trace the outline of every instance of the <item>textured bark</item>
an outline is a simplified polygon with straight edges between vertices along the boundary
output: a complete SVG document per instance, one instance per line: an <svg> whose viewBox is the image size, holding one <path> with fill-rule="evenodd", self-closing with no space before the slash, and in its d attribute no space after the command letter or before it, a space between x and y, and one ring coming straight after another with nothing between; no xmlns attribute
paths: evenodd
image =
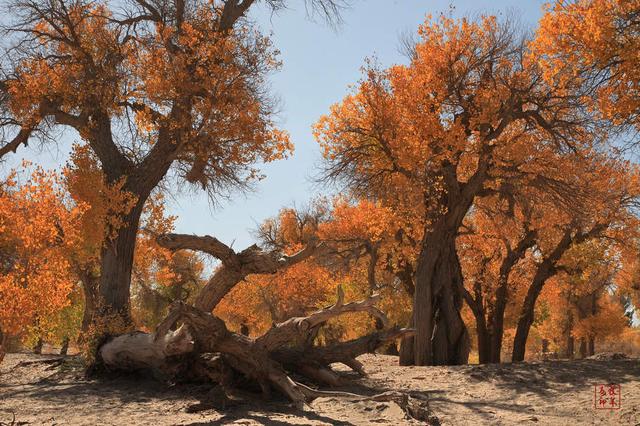
<svg viewBox="0 0 640 426"><path fill-rule="evenodd" d="M278 252L265 252L257 246L253 245L238 253L212 236L199 236L179 234L168 234L157 237L158 244L172 250L188 249L202 251L219 259L223 263L199 294L195 303L195 307L209 313L235 285L250 274L271 274L308 258L316 252L320 245L313 241L301 251L291 256L285 256Z"/></svg>
<svg viewBox="0 0 640 426"><path fill-rule="evenodd" d="M67 354L70 341L71 340L67 337L65 337L62 342L61 348L60 351L60 355L66 356Z"/></svg>
<svg viewBox="0 0 640 426"><path fill-rule="evenodd" d="M130 293L131 277L136 240L142 208L146 199L139 199L132 211L122 219L124 224L118 231L115 238L104 245L101 256L101 273L99 285L99 293L101 308L107 310L111 313L116 313L130 323Z"/></svg>
<svg viewBox="0 0 640 426"><path fill-rule="evenodd" d="M87 331L96 312L96 303L99 285L99 277L95 276L91 271L83 270L78 272L82 286L84 297L84 308L81 329L83 333Z"/></svg>
<svg viewBox="0 0 640 426"><path fill-rule="evenodd" d="M526 347L526 343L531 326L534 320L534 312L535 304L547 280L558 272L556 266L564 254L572 245L581 243L598 236L607 229L608 225L604 223L596 223L589 230L581 231L577 228L573 226L568 226L563 235L549 255L545 257L538 265L534 277L525 297L518 322L513 346L512 361L523 361L525 356Z"/></svg>
<svg viewBox="0 0 640 426"><path fill-rule="evenodd" d="M126 370L151 369L163 377L179 374L201 374L210 379L224 377L219 372L220 368L213 368L209 362L202 363L202 354L217 353L229 368L258 383L267 395L272 385L299 406L323 394L293 381L288 375L287 370L293 371L314 381L334 386L341 383L336 373L332 371L330 364L338 362L345 364L359 373L364 374L362 366L355 358L361 354L374 351L388 342L411 334L414 330L394 328L376 332L355 340L321 347L316 347L305 343L306 334L313 331L327 320L344 313L366 311L375 316L381 315L386 325L386 317L373 306L377 296L358 302L344 304L340 291L337 303L305 317L291 319L275 326L263 336L255 340L243 335L229 331L222 320L209 313L177 302L167 317L158 326L154 334L134 333L118 336L103 345L99 351L100 359L109 368ZM185 368L181 356L189 355L188 360L198 360L193 368ZM176 332L169 331L179 321L183 324Z"/></svg>
<svg viewBox="0 0 640 426"><path fill-rule="evenodd" d="M459 261L455 250L455 237L451 234L439 237L443 234L438 233L432 235L433 240L428 245L436 249L429 252L424 251L419 260L416 279L416 291L414 301L414 315L416 334L414 345L415 365L455 365L467 363L470 346L468 332L460 314L462 306L462 297L461 293L462 279Z"/></svg>

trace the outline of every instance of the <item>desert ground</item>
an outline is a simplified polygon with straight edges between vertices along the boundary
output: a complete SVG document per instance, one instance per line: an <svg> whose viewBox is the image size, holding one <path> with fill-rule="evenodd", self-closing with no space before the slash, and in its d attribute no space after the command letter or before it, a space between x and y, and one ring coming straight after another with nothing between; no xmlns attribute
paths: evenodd
<svg viewBox="0 0 640 426"><path fill-rule="evenodd" d="M259 397L238 393L226 407L215 406L215 391L204 385L170 385L138 377L125 377L97 380L84 379L79 358L69 356L61 363L56 355L9 354L0 368L0 425L207 425L224 424L247 425L310 425L425 424L405 416L404 412L396 403L355 400L342 396L317 399L303 411L294 409L284 401L261 401ZM640 360L600 355L594 359L567 361L552 361L478 366L474 365L450 367L399 367L395 357L383 355L365 355L360 358L369 374L367 378L357 378L340 390L366 395L392 391L411 392L427 397L431 424L454 425L509 425L513 424L584 425L597 424L640 425ZM621 386L622 407L615 410L594 409L594 384L615 383Z"/></svg>

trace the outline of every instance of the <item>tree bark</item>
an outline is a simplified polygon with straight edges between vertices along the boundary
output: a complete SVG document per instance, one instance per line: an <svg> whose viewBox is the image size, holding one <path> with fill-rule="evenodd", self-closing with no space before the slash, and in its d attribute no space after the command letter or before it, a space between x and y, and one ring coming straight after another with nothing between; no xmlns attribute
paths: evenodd
<svg viewBox="0 0 640 426"><path fill-rule="evenodd" d="M8 337L3 331L1 327L0 328L0 364L1 364L6 354L6 343L8 339Z"/></svg>
<svg viewBox="0 0 640 426"><path fill-rule="evenodd" d="M106 310L111 314L116 314L123 318L127 323L131 323L130 302L130 288L134 254L138 229L145 198L140 197L133 208L123 219L123 226L118 230L115 238L105 243L101 257L101 274L99 286L99 309Z"/></svg>
<svg viewBox="0 0 640 426"><path fill-rule="evenodd" d="M34 354L41 354L44 343L43 339L40 337L39 337L33 349Z"/></svg>
<svg viewBox="0 0 640 426"><path fill-rule="evenodd" d="M96 311L96 302L99 285L99 277L95 276L92 271L82 270L79 273L84 295L84 308L81 326L81 330L83 333L87 332Z"/></svg>
<svg viewBox="0 0 640 426"><path fill-rule="evenodd" d="M492 362L491 356L492 344L492 340L490 335L484 322L484 318L482 318L481 321L477 321L476 326L477 337L478 347L479 363L484 364ZM478 320L477 316L475 320Z"/></svg>
<svg viewBox="0 0 640 426"><path fill-rule="evenodd" d="M516 332L514 339L512 358L512 362L524 361L526 347L526 343L531 326L534 320L534 310L535 304L544 284L544 281L536 280L534 279L534 283L529 289L526 296L518 322Z"/></svg>
<svg viewBox="0 0 640 426"><path fill-rule="evenodd" d="M68 349L70 341L69 337L65 337L62 342L61 348L60 351L60 355L66 356L68 352Z"/></svg>
<svg viewBox="0 0 640 426"><path fill-rule="evenodd" d="M399 365L406 366L415 365L415 357L414 340L414 336L407 336L402 338L400 342L399 361ZM414 328L414 323L412 318L410 325L410 327Z"/></svg>

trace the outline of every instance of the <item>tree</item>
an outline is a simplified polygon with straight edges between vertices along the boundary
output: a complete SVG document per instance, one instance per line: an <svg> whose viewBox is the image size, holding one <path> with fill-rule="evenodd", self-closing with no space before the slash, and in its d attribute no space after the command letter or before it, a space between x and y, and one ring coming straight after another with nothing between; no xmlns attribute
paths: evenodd
<svg viewBox="0 0 640 426"><path fill-rule="evenodd" d="M585 203L576 204L579 208L573 210L573 214L559 211L552 215L546 215L554 221L545 223L544 233L539 231L539 239L536 246L535 266L533 276L529 285L523 302L514 340L512 361L524 361L527 337L534 320L536 301L547 281L561 271L563 259L572 248L593 240L620 237L628 226L636 223L633 211L639 194L637 171L624 162L597 155L593 160L583 163L584 173L580 173L583 187L589 195Z"/></svg>
<svg viewBox="0 0 640 426"><path fill-rule="evenodd" d="M497 197L487 197L477 204L474 212L464 222L465 230L459 238L458 242L465 284L463 295L475 318L479 363L499 363L501 359L502 346L505 324L505 313L509 302L513 300L514 282L519 282L511 276L514 269L536 243L537 229L532 226L531 212L519 205L510 211L507 203Z"/></svg>
<svg viewBox="0 0 640 426"><path fill-rule="evenodd" d="M20 186L17 173L13 172L0 188L0 254L1 258L0 297L2 304L0 311L0 333L5 340L8 335L18 334L55 315L70 302L68 297L74 286L74 275L67 258L68 254L79 239L78 224L83 210L81 206L70 208L64 203L64 193L56 175L36 167L31 176ZM4 354L2 347L5 341L0 341L0 361Z"/></svg>
<svg viewBox="0 0 640 426"><path fill-rule="evenodd" d="M541 20L534 47L536 53L540 55L546 78L558 86L582 85L584 93L583 102L595 106L605 118L619 124L631 124L637 128L640 124L640 90L637 83L640 79L640 63L636 53L640 47L640 39L638 31L640 24L638 19L640 4L635 0L630 1L614 0L595 1L583 0L559 0L550 5Z"/></svg>
<svg viewBox="0 0 640 426"><path fill-rule="evenodd" d="M354 193L374 197L390 207L400 209L418 229L419 253L416 266L413 321L416 329L414 360L416 364L458 364L467 362L469 348L468 333L460 315L463 301L460 265L456 250L456 236L476 198L519 184L556 190L554 183L558 175L548 162L569 149L578 150L588 144L592 121L579 99L570 92L558 93L542 79L542 72L515 28L492 17L485 17L477 21L442 19L438 22L428 21L419 28L420 41L415 45L409 65L380 70L370 66L356 89L316 124L316 137L324 150L326 179L341 182Z"/></svg>
<svg viewBox="0 0 640 426"><path fill-rule="evenodd" d="M13 15L5 45L11 53L4 65L0 89L4 119L1 123L4 134L15 134L5 146L12 147L27 143L32 137L50 138L54 128L74 129L95 154L107 185L117 188L135 201L117 220L122 223L109 242L101 247L99 293L104 305L126 319L129 315L130 280L137 232L144 205L150 194L172 168L180 178L207 189L213 197L234 188L243 188L259 175L251 165L258 161L272 161L286 156L291 149L287 134L277 129L273 121L274 104L265 87L266 76L280 64L268 38L251 28L244 16L255 0L181 1L164 0L150 2L134 0L116 4L107 2L27 0L16 0L12 5ZM313 0L311 4L328 12L335 12L340 4L331 0ZM285 1L271 0L267 4L274 8L284 7Z"/></svg>
<svg viewBox="0 0 640 426"><path fill-rule="evenodd" d="M325 346L316 346L310 338L329 320L348 312L367 312L380 319L385 327L389 324L383 313L373 305L379 298L374 296L359 302L344 303L344 292L339 288L336 304L302 317L293 317L275 325L263 334L253 339L228 330L225 323L215 314L209 314L238 283L251 274L273 274L287 268L299 265L317 250L317 245L312 243L293 255L286 255L276 250L265 251L254 245L240 252L235 251L215 238L172 234L159 236L158 244L173 250L185 249L202 251L219 259L223 263L196 298L195 308L178 302L151 335L139 332L121 335L99 347L100 359L111 368L127 369L154 368L172 376L189 374L215 381L224 387L230 385L230 376L236 371L257 382L266 395L273 385L298 405L326 394L295 382L287 375L287 370L297 372L318 382L333 385L340 383L340 379L330 367L330 363L341 362L363 375L362 365L354 358L363 353L373 351L380 346L413 332L395 327L375 332L357 339ZM177 322L183 323L176 331L170 331ZM206 353L221 353L218 357L207 357Z"/></svg>

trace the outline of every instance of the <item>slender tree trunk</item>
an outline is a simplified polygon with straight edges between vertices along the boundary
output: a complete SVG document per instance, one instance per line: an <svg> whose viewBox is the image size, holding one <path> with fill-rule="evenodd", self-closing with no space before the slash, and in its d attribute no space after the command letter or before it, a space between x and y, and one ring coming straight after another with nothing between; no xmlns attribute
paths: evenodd
<svg viewBox="0 0 640 426"><path fill-rule="evenodd" d="M70 341L69 337L65 337L63 340L60 351L60 355L66 356L67 354Z"/></svg>
<svg viewBox="0 0 640 426"><path fill-rule="evenodd" d="M496 299L495 306L489 321L490 331L490 363L500 363L501 359L502 343L504 331L504 318L506 307L507 291L505 282L504 289L501 284L496 293Z"/></svg>
<svg viewBox="0 0 640 426"><path fill-rule="evenodd" d="M480 364L486 364L491 362L491 349L492 340L488 330L485 322L484 317L478 318L476 315L476 324L477 338L479 361Z"/></svg>
<svg viewBox="0 0 640 426"><path fill-rule="evenodd" d="M547 339L542 339L542 353L547 353L549 350L549 340Z"/></svg>
<svg viewBox="0 0 640 426"><path fill-rule="evenodd" d="M555 249L550 257L545 259L538 267L524 300L515 335L512 356L512 362L524 361L527 340L530 328L534 320L534 312L535 304L547 280L556 273L555 263L570 246L571 242L571 233L567 231L561 241Z"/></svg>
<svg viewBox="0 0 640 426"><path fill-rule="evenodd" d="M583 359L587 357L587 342L585 338L581 336L580 341L580 346L579 351L580 349L580 355L581 359Z"/></svg>
<svg viewBox="0 0 640 426"><path fill-rule="evenodd" d="M1 326L0 329L0 364L1 364L5 356L6 352L6 345L8 336L3 332Z"/></svg>
<svg viewBox="0 0 640 426"><path fill-rule="evenodd" d="M414 336L409 336L401 339L400 345L399 358L399 364L402 366L406 366L415 365ZM414 323L412 319L409 325L410 328L414 328Z"/></svg>
<svg viewBox="0 0 640 426"><path fill-rule="evenodd" d="M131 322L130 311L130 287L134 253L138 228L143 206L146 198L138 200L130 213L123 218L123 226L118 230L115 238L107 242L102 252L99 291L101 309L106 309L113 313L117 313L127 321Z"/></svg>
<svg viewBox="0 0 640 426"><path fill-rule="evenodd" d="M575 351L574 346L575 348L575 342L574 338L570 333L566 338L566 357L569 359L574 359L575 357Z"/></svg>
<svg viewBox="0 0 640 426"><path fill-rule="evenodd" d="M594 336L589 336L588 343L588 354L589 356L593 356L595 353L595 340Z"/></svg>
<svg viewBox="0 0 640 426"><path fill-rule="evenodd" d="M40 337L39 337L33 349L34 354L41 354L44 342L42 338Z"/></svg>
<svg viewBox="0 0 640 426"><path fill-rule="evenodd" d="M542 289L544 281L540 282L534 278L534 282L529 289L525 298L520 316L518 322L514 341L512 357L512 362L524 361L527 340L531 325L533 324L534 318L534 309L536 301Z"/></svg>
<svg viewBox="0 0 640 426"><path fill-rule="evenodd" d="M96 301L99 285L99 277L95 276L91 271L82 270L80 274L84 297L84 308L81 329L83 333L88 331L90 325L96 309Z"/></svg>

